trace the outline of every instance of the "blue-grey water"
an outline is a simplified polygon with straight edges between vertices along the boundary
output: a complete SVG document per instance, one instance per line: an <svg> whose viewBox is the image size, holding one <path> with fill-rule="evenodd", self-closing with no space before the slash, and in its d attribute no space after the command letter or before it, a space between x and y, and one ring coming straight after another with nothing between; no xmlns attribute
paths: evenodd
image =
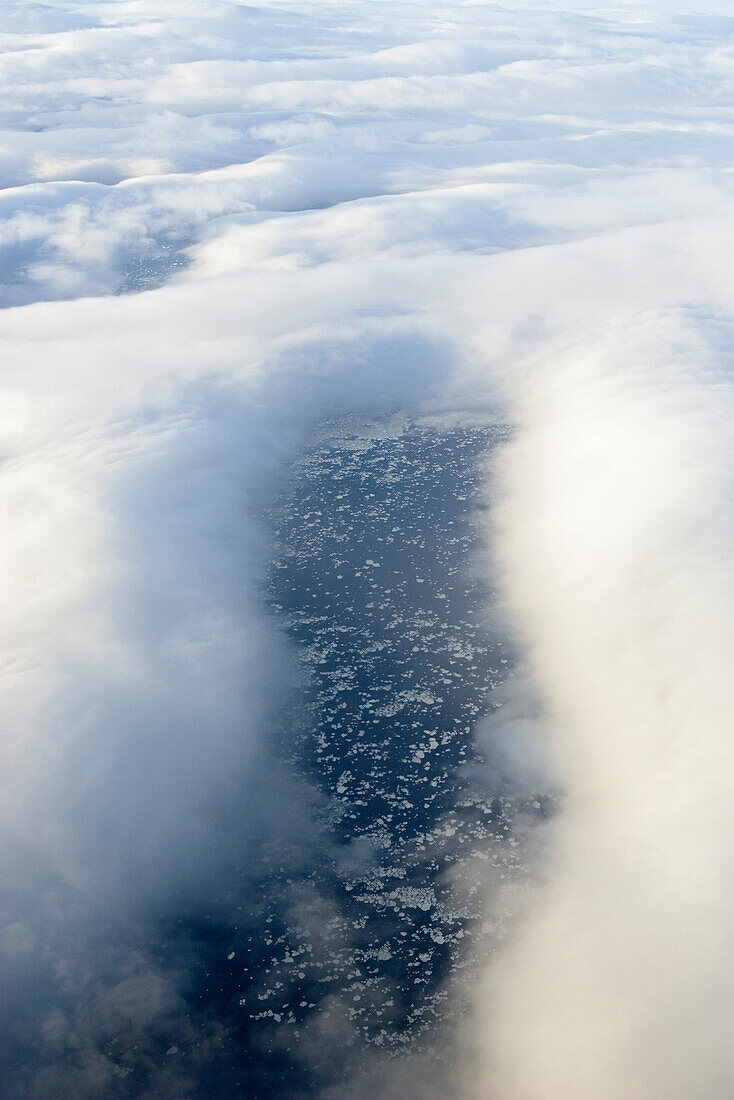
<svg viewBox="0 0 734 1100"><path fill-rule="evenodd" d="M305 697L293 710L282 742L293 770L318 792L322 847L313 866L293 872L291 864L280 872L278 851L269 852L270 872L261 884L256 922L240 937L225 937L216 950L235 956L217 967L208 993L235 1027L241 1057L235 1086L262 1100L313 1092L376 1053L388 1058L435 1041L463 968L471 958L471 941L482 929L479 886L468 869L509 829L507 807L472 790L463 773L473 755L474 722L491 708L491 690L507 676L512 658L492 622L492 593L475 568L479 536L474 523L484 458L505 437L501 428L475 425L444 428L403 420L387 423L326 425L321 439L303 458L271 514L276 548L267 586L267 601L296 645L305 676Z"/></svg>

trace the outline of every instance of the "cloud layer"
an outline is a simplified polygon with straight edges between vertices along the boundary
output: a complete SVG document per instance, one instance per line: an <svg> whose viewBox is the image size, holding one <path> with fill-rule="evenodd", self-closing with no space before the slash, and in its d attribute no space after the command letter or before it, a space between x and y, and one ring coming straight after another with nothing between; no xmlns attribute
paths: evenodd
<svg viewBox="0 0 734 1100"><path fill-rule="evenodd" d="M556 820L526 840L535 883L508 943L485 963L468 1051L452 1070L469 1097L533 1100L725 1096L732 1071L725 1030L734 1008L729 963L731 824L731 414L732 23L713 2L671 12L484 5L277 3L116 0L110 3L8 5L0 65L3 117L0 137L3 389L1 493L3 505L3 745L0 755L0 850L10 869L3 911L8 1016L15 1022L6 1057L16 1095L48 1096L51 1079L79 1095L184 1095L197 1089L197 1075L150 1051L148 1093L117 1075L102 1020L127 1018L131 1045L154 1033L164 1048L186 1017L179 969L153 963L148 919L221 894L224 878L243 872L278 804L283 827L310 836L307 791L295 798L271 741L279 701L298 686L292 653L261 607L260 588L269 552L263 509L325 415L429 410L509 419L514 439L488 477L491 556L540 716L523 744L524 779L562 791ZM383 1095L410 1096L410 1076L376 1070ZM103 965L105 931L119 919L128 937ZM197 1021L202 1058L216 1059L216 1026ZM513 905L488 881L487 906Z"/></svg>
<svg viewBox="0 0 734 1100"><path fill-rule="evenodd" d="M733 1071L726 1024L734 1006L734 984L728 961L733 900L725 870L732 848L730 719L733 705L726 671L731 661L731 382L725 359L729 325L703 339L697 326L655 314L610 333L600 349L589 343L556 359L552 378L538 376L518 412L523 429L504 457L505 498L497 514L506 588L550 717L551 759L566 791L540 864L541 878L527 916L486 977L484 1077L490 1096L726 1096Z"/></svg>

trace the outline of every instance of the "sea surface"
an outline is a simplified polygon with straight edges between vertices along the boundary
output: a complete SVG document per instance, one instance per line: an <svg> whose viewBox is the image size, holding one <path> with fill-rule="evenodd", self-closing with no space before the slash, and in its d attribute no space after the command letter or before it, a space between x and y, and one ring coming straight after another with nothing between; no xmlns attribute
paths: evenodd
<svg viewBox="0 0 734 1100"><path fill-rule="evenodd" d="M310 1094L378 1057L389 1058L426 1047L440 1051L437 1033L454 1026L461 1009L462 974L492 931L483 918L478 876L472 872L478 860L511 864L512 802L471 783L475 725L492 707L492 691L512 673L512 653L493 620L493 593L478 566L482 471L487 455L507 437L502 427L475 424L444 426L397 417L383 423L343 421L323 425L320 437L301 459L270 514L275 547L264 598L298 650L304 691L291 708L282 735L282 750L293 773L312 789L320 833L308 867L276 848L263 854L257 898L236 936L212 934L209 968L197 998L226 1020L238 1065L229 1086L256 1100Z"/></svg>

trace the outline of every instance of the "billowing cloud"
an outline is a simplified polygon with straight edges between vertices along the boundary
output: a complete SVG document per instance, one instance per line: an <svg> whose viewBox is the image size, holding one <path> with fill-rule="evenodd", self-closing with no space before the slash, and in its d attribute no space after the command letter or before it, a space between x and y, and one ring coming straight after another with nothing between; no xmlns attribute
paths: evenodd
<svg viewBox="0 0 734 1100"><path fill-rule="evenodd" d="M472 1016L440 1079L422 1065L394 1070L376 1054L349 1093L403 1097L456 1094L506 1100L726 1096L732 1069L725 1028L734 1008L729 960L731 823L731 410L731 24L711 2L677 13L467 5L266 3L117 0L113 4L9 5L0 61L2 206L2 466L3 747L0 751L0 854L8 871L2 910L6 1077L11 1096L190 1095L205 1087L236 1096L237 1078L215 1073L228 1028L187 1001L192 944L156 949L157 921L242 909L259 845L274 827L299 840L303 862L321 842L313 800L280 759L275 730L300 679L294 652L265 608L261 589L271 550L267 508L324 417L427 412L507 421L512 439L487 472L486 571L494 576L521 662L480 731L493 759L473 781L556 798L550 822L517 829L525 854L522 886L497 882L484 862L487 915L508 914L502 944L480 961ZM319 1058L341 1042L336 1024L318 1032Z"/></svg>
<svg viewBox="0 0 734 1100"><path fill-rule="evenodd" d="M525 920L487 974L484 996L484 1088L501 1096L726 1096L732 1071L726 1023L733 1008L734 986L727 960L733 901L724 870L732 848L730 718L732 704L725 670L730 661L731 393L724 330L655 314L614 327L603 341L555 356L552 377L543 366L521 398L519 434L504 457L504 496L497 518L506 589L548 710L550 755L566 791L540 863L541 879Z"/></svg>

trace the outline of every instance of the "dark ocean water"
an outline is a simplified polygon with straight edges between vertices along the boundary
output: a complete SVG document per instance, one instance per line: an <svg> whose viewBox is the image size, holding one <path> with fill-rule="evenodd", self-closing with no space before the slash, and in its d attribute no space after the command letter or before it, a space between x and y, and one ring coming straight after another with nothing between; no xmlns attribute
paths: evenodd
<svg viewBox="0 0 734 1100"><path fill-rule="evenodd" d="M293 853L266 852L254 906L237 935L209 932L208 975L196 998L226 1023L236 1062L227 1087L257 1100L312 1094L370 1061L438 1044L436 1035L454 1022L463 967L471 965L472 942L483 934L478 881L470 869L511 829L511 803L477 793L464 774L474 757L473 732L477 719L491 709L491 692L510 672L512 655L492 624L492 592L475 569L479 535L473 521L479 502L482 460L505 437L502 429L485 425L443 428L402 420L387 424L326 426L321 440L303 457L271 515L276 545L265 599L296 645L304 675L304 697L291 711L281 745L293 771L315 792L321 838L309 865L294 869Z"/></svg>

